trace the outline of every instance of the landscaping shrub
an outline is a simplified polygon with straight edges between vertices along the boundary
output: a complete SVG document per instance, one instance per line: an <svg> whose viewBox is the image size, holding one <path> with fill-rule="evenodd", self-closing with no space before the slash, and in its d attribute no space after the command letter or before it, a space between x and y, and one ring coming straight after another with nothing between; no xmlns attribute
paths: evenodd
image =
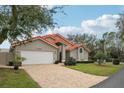
<svg viewBox="0 0 124 93"><path fill-rule="evenodd" d="M14 62L13 61L9 61L9 66L14 66ZM22 62L18 62L18 65L21 66L22 66Z"/></svg>
<svg viewBox="0 0 124 93"><path fill-rule="evenodd" d="M114 65L119 65L120 63L119 59L114 59L113 62Z"/></svg>
<svg viewBox="0 0 124 93"><path fill-rule="evenodd" d="M55 61L55 65L56 64L60 63L60 61Z"/></svg>
<svg viewBox="0 0 124 93"><path fill-rule="evenodd" d="M20 65L18 66L22 66L22 62L17 63Z"/></svg>
<svg viewBox="0 0 124 93"><path fill-rule="evenodd" d="M77 61L77 63L94 63L94 61L92 60L88 60L90 61Z"/></svg>
<svg viewBox="0 0 124 93"><path fill-rule="evenodd" d="M9 61L9 66L13 66L13 61Z"/></svg>
<svg viewBox="0 0 124 93"><path fill-rule="evenodd" d="M112 58L108 58L107 57L106 62L112 62Z"/></svg>
<svg viewBox="0 0 124 93"><path fill-rule="evenodd" d="M73 58L71 57L67 60L69 61L64 62L64 65L69 66L76 65L76 60Z"/></svg>

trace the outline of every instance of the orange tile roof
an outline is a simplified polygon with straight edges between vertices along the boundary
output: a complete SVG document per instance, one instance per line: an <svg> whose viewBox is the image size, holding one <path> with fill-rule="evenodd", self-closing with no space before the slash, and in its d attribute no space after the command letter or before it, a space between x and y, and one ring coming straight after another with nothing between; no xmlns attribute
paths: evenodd
<svg viewBox="0 0 124 93"><path fill-rule="evenodd" d="M84 45L82 44L75 44L75 43L70 41L62 36L63 35L57 34L48 34L50 35L40 36L34 37L32 38L33 40L40 39L45 42L55 47L56 48L60 48L55 44L59 42L62 43L64 43L67 47L66 46L66 50L70 51L77 48L82 46L83 47L89 52L91 51ZM13 44L14 46L19 45L18 43L15 43ZM22 41L25 42L25 41L28 42L27 40Z"/></svg>
<svg viewBox="0 0 124 93"><path fill-rule="evenodd" d="M33 36L32 41L34 40L38 40L37 39L41 40L46 43L56 48L60 48L58 46L54 45L47 41L43 39L39 36L35 37L34 38ZM13 43L12 46L13 47L21 45L20 44L20 42L18 42L17 43ZM28 40L25 40L21 41L22 42L27 43L31 42Z"/></svg>
<svg viewBox="0 0 124 93"><path fill-rule="evenodd" d="M66 44L64 45L68 45L67 46L66 50L69 50L70 51L77 48L82 46L83 47L89 52L91 51L84 45L82 44L75 44L75 43L70 41L62 36L63 35L57 34L51 34L49 35L44 36L40 37L47 41L51 43L52 44L56 45L57 42L60 42ZM49 40L49 38L53 39L54 40Z"/></svg>

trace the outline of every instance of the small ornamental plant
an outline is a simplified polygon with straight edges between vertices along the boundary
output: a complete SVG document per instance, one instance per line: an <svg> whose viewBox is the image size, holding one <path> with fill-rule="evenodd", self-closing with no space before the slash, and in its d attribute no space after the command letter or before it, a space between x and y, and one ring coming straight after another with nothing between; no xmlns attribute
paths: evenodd
<svg viewBox="0 0 124 93"><path fill-rule="evenodd" d="M19 68L19 67L24 60L27 60L23 57L22 57L18 54L15 55L15 60L13 62L14 66L14 70L18 70Z"/></svg>

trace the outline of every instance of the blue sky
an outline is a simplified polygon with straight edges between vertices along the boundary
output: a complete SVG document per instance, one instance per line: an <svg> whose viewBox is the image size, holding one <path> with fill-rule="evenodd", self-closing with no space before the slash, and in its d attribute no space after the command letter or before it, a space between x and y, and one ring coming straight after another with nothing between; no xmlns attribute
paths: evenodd
<svg viewBox="0 0 124 93"><path fill-rule="evenodd" d="M115 26L116 21L119 17L119 15L118 14L122 12L124 10L124 6L120 6L112 5L108 6L102 5L103 6L94 5L90 6L92 5L87 6L87 5L78 6L80 5L74 5L70 6L64 6L63 11L67 14L65 15L61 13L58 13L54 15L54 19L58 24L59 28L51 29L53 30L49 29L45 34L59 33L65 36L67 36L67 34L81 34L85 33L97 35L98 37L102 36L103 33L107 31L109 32L112 31L117 31L117 27L116 29ZM10 46L10 45L7 41L0 45L0 48L9 48Z"/></svg>
<svg viewBox="0 0 124 93"><path fill-rule="evenodd" d="M103 33L108 32L106 31L110 32L113 31L117 31L117 27L116 29L115 24L117 20L119 17L119 13L120 13L124 10L124 6L112 5L74 5L70 6L64 6L63 11L67 14L65 15L61 13L56 13L58 14L54 15L55 22L57 22L60 28L56 28L53 30L51 30L47 31L47 34L58 33L63 34L61 35L67 36L67 34L79 34L88 33L98 35L96 36L101 37Z"/></svg>
<svg viewBox="0 0 124 93"><path fill-rule="evenodd" d="M68 15L65 15L61 13L56 14L54 17L55 17L55 21L57 21L57 23L61 26L65 26L69 25L76 26L80 26L81 21L84 20L94 19L104 14L119 14L124 8L124 6L112 5L73 5L71 6L64 6L63 11Z"/></svg>

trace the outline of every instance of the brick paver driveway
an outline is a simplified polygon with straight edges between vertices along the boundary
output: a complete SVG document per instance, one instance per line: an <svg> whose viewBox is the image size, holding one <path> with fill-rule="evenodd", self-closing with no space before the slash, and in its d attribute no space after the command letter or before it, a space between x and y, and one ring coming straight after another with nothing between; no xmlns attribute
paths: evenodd
<svg viewBox="0 0 124 93"><path fill-rule="evenodd" d="M50 65L31 65L23 66L23 67L30 76L37 82L38 82L41 87L50 88L70 88L68 87L73 88L81 88L90 87L102 81L108 77L97 76L88 74L87 74L74 70L70 69L60 65L52 64Z"/></svg>

